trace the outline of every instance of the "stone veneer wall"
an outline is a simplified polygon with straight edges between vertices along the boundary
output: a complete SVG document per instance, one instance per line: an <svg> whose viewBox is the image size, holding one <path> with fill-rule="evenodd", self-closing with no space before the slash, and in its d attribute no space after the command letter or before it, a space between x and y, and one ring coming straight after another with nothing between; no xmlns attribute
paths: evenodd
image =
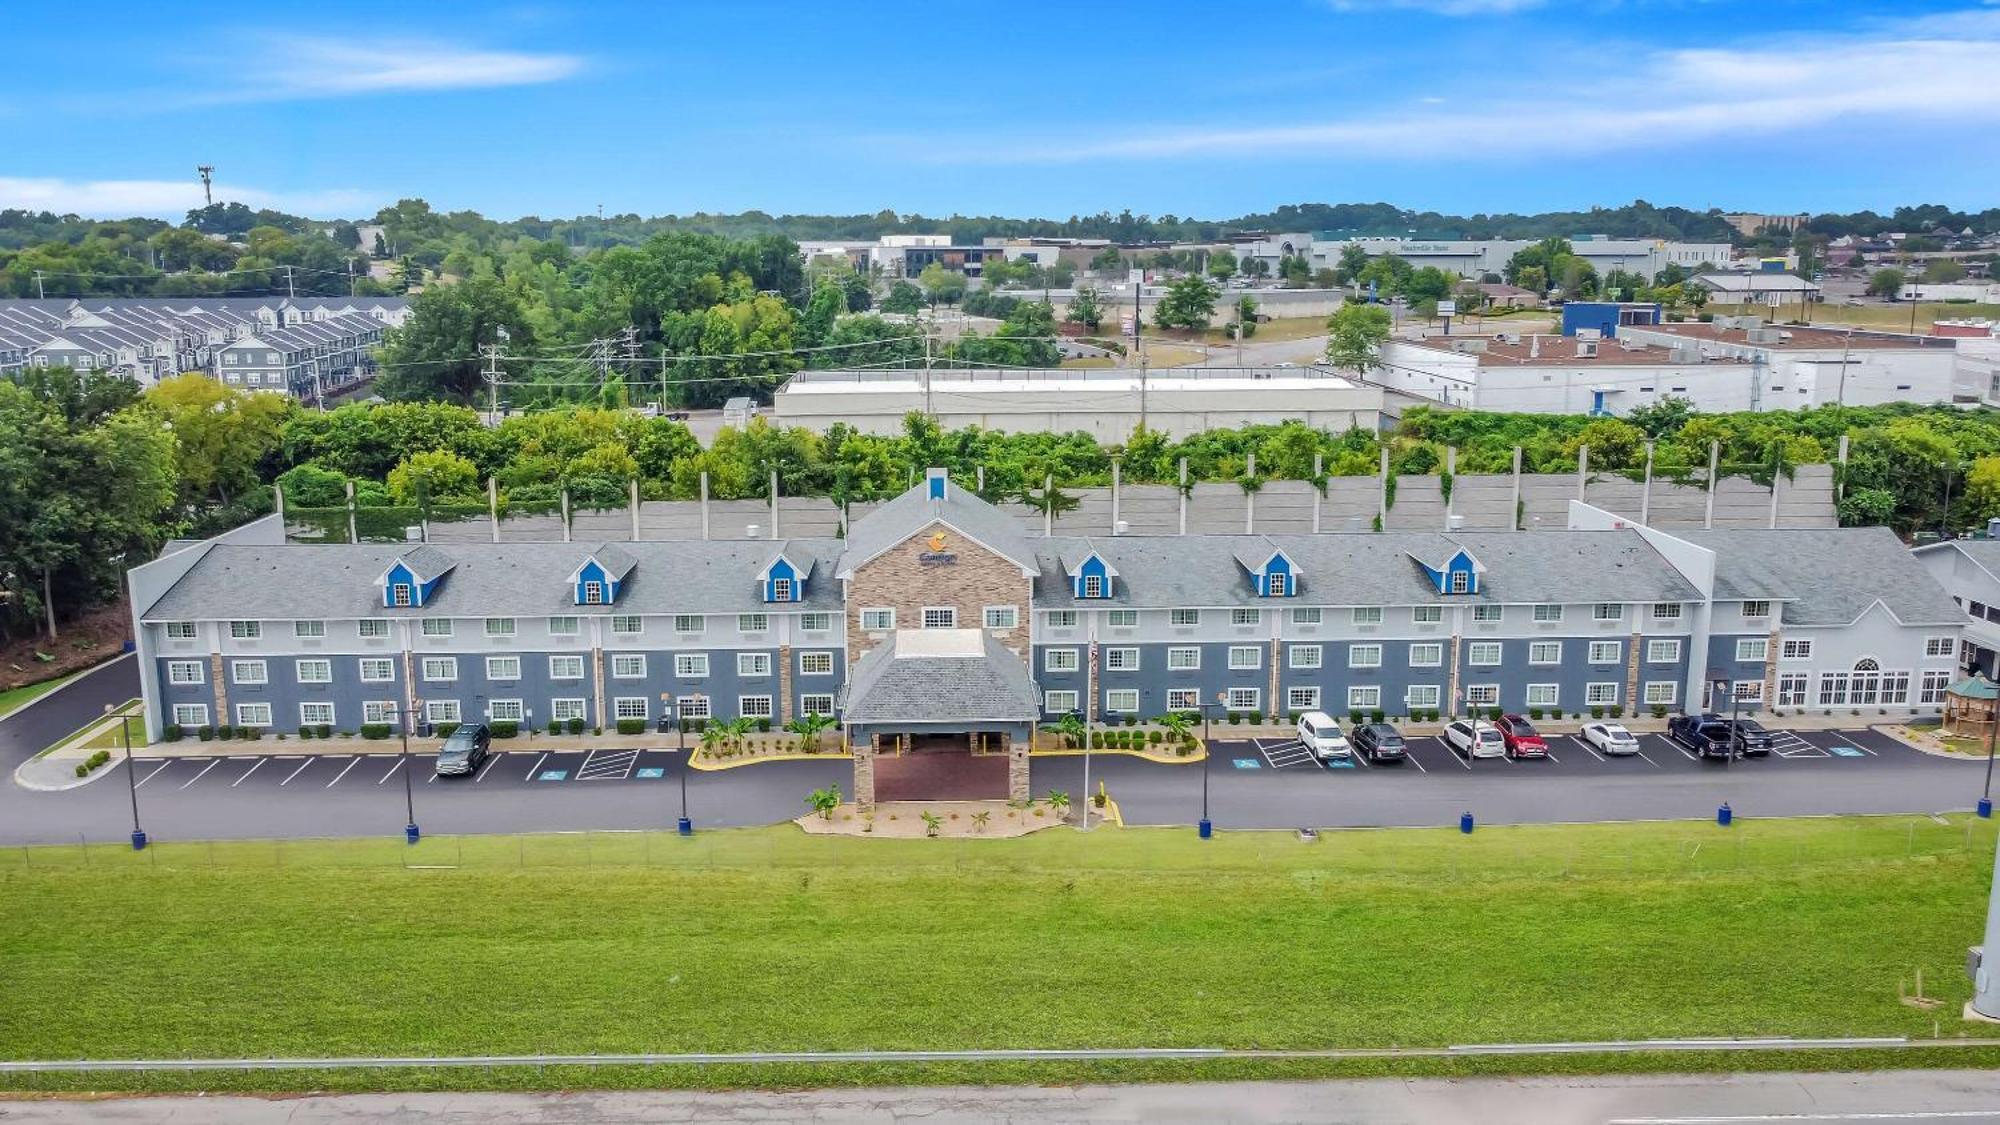
<svg viewBox="0 0 2000 1125"><path fill-rule="evenodd" d="M864 608L894 607L898 628L919 629L924 607L954 606L960 628L980 627L986 606L1010 605L1016 607L1017 623L1014 629L995 632L1004 645L1023 654L1028 652L1031 581L1017 565L983 547L958 532L935 523L857 569L851 581L846 605L849 665L875 645L877 639L861 630L860 611ZM956 557L949 563L925 563L919 557L932 551L928 540L934 528L947 536L943 551Z"/></svg>

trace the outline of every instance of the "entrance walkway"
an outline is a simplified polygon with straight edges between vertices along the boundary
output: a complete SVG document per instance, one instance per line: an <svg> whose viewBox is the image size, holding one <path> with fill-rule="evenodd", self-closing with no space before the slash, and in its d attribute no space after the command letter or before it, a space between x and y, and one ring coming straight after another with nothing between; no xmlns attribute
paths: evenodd
<svg viewBox="0 0 2000 1125"><path fill-rule="evenodd" d="M874 759L875 799L879 802L897 801L1004 800L1008 797L1008 758L1004 755L975 756L962 749L955 751L921 751L900 755L884 754Z"/></svg>

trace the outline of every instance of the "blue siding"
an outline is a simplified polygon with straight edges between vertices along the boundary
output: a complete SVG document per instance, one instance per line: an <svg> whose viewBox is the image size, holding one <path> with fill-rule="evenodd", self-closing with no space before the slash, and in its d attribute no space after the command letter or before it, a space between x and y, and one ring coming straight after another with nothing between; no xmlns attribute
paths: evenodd
<svg viewBox="0 0 2000 1125"><path fill-rule="evenodd" d="M1296 595L1297 589L1290 561L1282 554L1275 554L1266 561L1263 568L1255 577L1257 594L1265 597L1276 596L1284 597ZM1282 576L1282 590L1276 588L1272 580L1273 576Z"/></svg>
<svg viewBox="0 0 2000 1125"><path fill-rule="evenodd" d="M1072 580L1074 597L1085 598L1085 578L1094 577L1101 579L1101 597L1111 597L1113 584L1109 574L1109 569L1101 557L1094 553L1083 561Z"/></svg>
<svg viewBox="0 0 2000 1125"><path fill-rule="evenodd" d="M774 596L775 582L779 580L791 580L790 596L784 600L790 602L803 601L806 591L806 582L788 560L781 557L774 561L761 580L761 597L764 602L775 602L780 600Z"/></svg>
<svg viewBox="0 0 2000 1125"><path fill-rule="evenodd" d="M586 586L591 583L599 583L603 588L604 596L602 604L614 604L618 595L621 583L611 578L602 566L594 559L589 559L578 571L576 584L573 592L575 604L580 605L590 604L586 596Z"/></svg>
<svg viewBox="0 0 2000 1125"><path fill-rule="evenodd" d="M408 584L412 589L412 608L422 607L434 591L442 576L423 582L418 581L417 577L400 559L385 573L382 596L384 608L398 608L394 601L394 589L397 584Z"/></svg>

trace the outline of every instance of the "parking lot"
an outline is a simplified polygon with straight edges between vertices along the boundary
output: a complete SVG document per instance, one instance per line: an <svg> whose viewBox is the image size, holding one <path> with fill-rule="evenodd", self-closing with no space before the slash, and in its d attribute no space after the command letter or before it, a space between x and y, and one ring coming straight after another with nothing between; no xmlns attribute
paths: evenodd
<svg viewBox="0 0 2000 1125"><path fill-rule="evenodd" d="M279 790L351 789L401 785L406 759L398 752L343 755L277 754L138 759L137 785L145 796L192 789ZM446 790L462 787L527 788L574 783L656 782L664 779L682 753L673 749L562 751L508 750L493 752L472 776L439 777L435 772L436 755L411 753L407 760L413 782Z"/></svg>
<svg viewBox="0 0 2000 1125"><path fill-rule="evenodd" d="M1549 735L1547 758L1469 758L1454 751L1438 735L1407 738L1407 760L1372 763L1359 754L1321 762L1296 739L1278 737L1215 741L1214 754L1232 771L1302 771L1359 775L1370 771L1486 775L1509 778L1645 775L1654 770L1669 774L1707 774L1730 770L1761 771L1824 767L1864 768L1870 764L1905 764L1937 761L1875 731L1862 729L1847 731L1774 731L1772 754L1729 761L1704 761L1662 734L1640 734L1638 753L1625 756L1606 755L1578 735Z"/></svg>

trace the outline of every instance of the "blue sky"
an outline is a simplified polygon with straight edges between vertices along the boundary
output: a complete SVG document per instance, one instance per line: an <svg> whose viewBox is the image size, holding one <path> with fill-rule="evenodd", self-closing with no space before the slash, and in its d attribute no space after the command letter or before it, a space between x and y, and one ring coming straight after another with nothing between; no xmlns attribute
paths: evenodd
<svg viewBox="0 0 2000 1125"><path fill-rule="evenodd" d="M200 199L193 166L214 163L221 197L319 215L364 215L402 195L495 215L713 211L995 213L1060 217L1101 210L1222 217L1303 201L1379 200L1448 212L1533 211L1629 201L1760 210L1847 210L1933 200L1977 210L2000 201L2000 2L1865 4L1802 0L1144 0L1077 4L867 3L320 3L226 0L190 5L100 0L85 19L58 5L19 5L5 17L12 66L0 80L0 204L104 215L177 214Z"/></svg>

